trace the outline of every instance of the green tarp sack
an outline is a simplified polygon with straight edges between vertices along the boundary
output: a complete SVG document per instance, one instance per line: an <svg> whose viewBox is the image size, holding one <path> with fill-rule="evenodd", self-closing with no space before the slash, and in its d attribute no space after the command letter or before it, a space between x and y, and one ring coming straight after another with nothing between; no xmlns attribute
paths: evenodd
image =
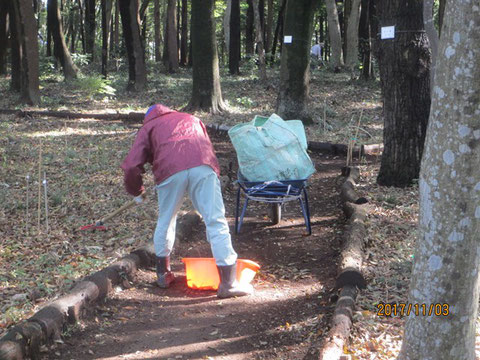
<svg viewBox="0 0 480 360"><path fill-rule="evenodd" d="M307 152L307 143L303 123L299 120L293 120L285 121L276 114L272 114L269 118L257 116L250 122L236 125L228 131L229 136L236 151L241 175L248 181L295 180L306 179L316 171Z"/></svg>

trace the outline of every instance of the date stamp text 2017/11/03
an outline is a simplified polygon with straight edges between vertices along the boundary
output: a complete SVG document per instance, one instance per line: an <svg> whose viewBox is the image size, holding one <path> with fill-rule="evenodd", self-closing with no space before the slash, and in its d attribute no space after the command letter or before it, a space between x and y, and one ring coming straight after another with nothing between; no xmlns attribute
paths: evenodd
<svg viewBox="0 0 480 360"><path fill-rule="evenodd" d="M412 314L416 316L449 316L449 304L435 303L429 304L421 303L423 304L415 303L380 303L376 305L377 309L377 316L408 316Z"/></svg>

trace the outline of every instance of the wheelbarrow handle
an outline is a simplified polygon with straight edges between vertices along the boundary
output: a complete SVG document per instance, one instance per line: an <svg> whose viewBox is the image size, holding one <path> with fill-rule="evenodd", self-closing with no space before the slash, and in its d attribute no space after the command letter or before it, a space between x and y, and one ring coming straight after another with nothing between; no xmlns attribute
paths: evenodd
<svg viewBox="0 0 480 360"><path fill-rule="evenodd" d="M137 203L135 200L134 200L130 200L132 201L129 201L116 210L111 213L107 215L103 218L96 222L97 225L102 225L106 222L113 218L122 212L138 204Z"/></svg>

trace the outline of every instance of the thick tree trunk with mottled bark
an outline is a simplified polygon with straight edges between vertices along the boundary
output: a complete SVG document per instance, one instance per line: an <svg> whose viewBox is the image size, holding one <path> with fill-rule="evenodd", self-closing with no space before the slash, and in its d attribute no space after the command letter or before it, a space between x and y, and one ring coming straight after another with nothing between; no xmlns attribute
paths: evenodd
<svg viewBox="0 0 480 360"><path fill-rule="evenodd" d="M11 53L11 74L10 89L14 91L20 92L21 88L21 75L22 71L21 66L23 59L23 50L21 44L21 29L19 28L20 20L18 10L14 5L13 0L8 3L9 7L10 37Z"/></svg>
<svg viewBox="0 0 480 360"><path fill-rule="evenodd" d="M459 0L447 2L445 21L440 42L436 77L432 100L432 109L429 122L420 178L420 210L418 238L408 303L425 305L427 310L441 310L441 316L411 316L407 318L402 349L398 359L447 360L474 360L476 356L476 328L479 298L480 241L480 129L479 123L480 105L480 49L478 45L480 38L480 8L477 0Z"/></svg>
<svg viewBox="0 0 480 360"><path fill-rule="evenodd" d="M330 63L332 68L337 70L344 65L341 34L338 13L335 0L325 0L326 7L327 11L327 15L329 35L332 55L331 56Z"/></svg>
<svg viewBox="0 0 480 360"><path fill-rule="evenodd" d="M127 51L129 66L129 81L127 87L127 91L143 91L146 85L147 79L146 73L145 56L140 34L140 30L139 7L138 0L119 0L119 4L124 38Z"/></svg>
<svg viewBox="0 0 480 360"><path fill-rule="evenodd" d="M177 34L176 0L168 0L167 15L166 29L165 40L165 51L164 64L167 69L168 73L173 73L177 71L179 66L178 55L178 45L176 36Z"/></svg>
<svg viewBox="0 0 480 360"><path fill-rule="evenodd" d="M230 19L229 44L229 71L231 75L239 74L240 70L241 46L240 14L240 0L232 0L231 3L230 15Z"/></svg>
<svg viewBox="0 0 480 360"><path fill-rule="evenodd" d="M109 43L109 32L111 24L112 6L112 0L102 0L102 75L107 78L108 69L109 51L110 48Z"/></svg>
<svg viewBox="0 0 480 360"><path fill-rule="evenodd" d="M191 99L186 109L189 111L202 110L214 113L223 112L226 108L222 96L220 83L219 64L215 32L215 23L214 14L215 0L192 0L191 32L193 67L193 83Z"/></svg>
<svg viewBox="0 0 480 360"><path fill-rule="evenodd" d="M62 66L65 80L69 80L77 77L78 69L74 64L64 38L63 28L59 5L57 0L48 0L48 5L47 9L48 15L48 20L52 33L54 44L54 56L60 64Z"/></svg>
<svg viewBox="0 0 480 360"><path fill-rule="evenodd" d="M94 52L95 48L96 19L95 17L96 13L95 10L96 4L96 0L85 0L85 38L86 52L89 56L89 60L92 62L95 56Z"/></svg>
<svg viewBox="0 0 480 360"><path fill-rule="evenodd" d="M420 165L430 107L430 71L431 57L428 40L424 30L422 11L423 1L416 1L391 0L377 2L377 9L381 26L388 26L395 25L395 38L379 40L377 56L379 64L383 101L384 129L384 147L379 174L377 180L380 185L404 187L410 185L419 177Z"/></svg>
<svg viewBox="0 0 480 360"><path fill-rule="evenodd" d="M287 0L285 19L285 26L284 35L292 37L292 42L284 44L281 60L280 87L277 103L277 113L285 119L301 119L305 124L312 123L312 116L309 112L307 107L309 98L309 81L310 47L313 31L313 22L314 12L317 2L313 0L305 0L299 1Z"/></svg>
<svg viewBox="0 0 480 360"><path fill-rule="evenodd" d="M9 20L8 13L8 3L4 1L4 2L0 3L0 75L6 74L7 68L7 61L8 37L7 38L8 31L8 24Z"/></svg>

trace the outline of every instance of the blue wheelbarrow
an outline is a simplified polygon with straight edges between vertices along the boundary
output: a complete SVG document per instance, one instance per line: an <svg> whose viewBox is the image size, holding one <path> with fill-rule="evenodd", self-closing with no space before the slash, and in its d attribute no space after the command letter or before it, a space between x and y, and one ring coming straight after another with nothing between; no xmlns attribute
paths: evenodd
<svg viewBox="0 0 480 360"><path fill-rule="evenodd" d="M271 204L272 208L272 222L277 225L281 220L281 213L282 205L291 201L299 201L308 235L311 235L311 228L310 215L307 191L306 192L307 180L308 179L279 181L264 181L266 182L256 181L254 182L246 181L240 173L237 181L238 187L236 203L235 224L235 232L237 235L240 231L249 201L257 201ZM240 212L241 202L241 195L243 192L245 199Z"/></svg>

